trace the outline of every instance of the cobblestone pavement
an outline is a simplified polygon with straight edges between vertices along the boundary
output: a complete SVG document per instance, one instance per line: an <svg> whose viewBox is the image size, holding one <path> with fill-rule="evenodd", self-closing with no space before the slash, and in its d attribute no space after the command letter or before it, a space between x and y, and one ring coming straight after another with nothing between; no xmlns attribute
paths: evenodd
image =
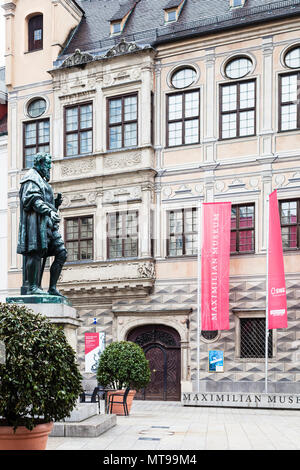
<svg viewBox="0 0 300 470"><path fill-rule="evenodd" d="M47 450L125 450L129 451L140 450L261 450L300 450L300 410L271 410L199 407L184 407L178 402L135 401L129 417L117 416L117 425L97 438L63 438L49 437Z"/></svg>

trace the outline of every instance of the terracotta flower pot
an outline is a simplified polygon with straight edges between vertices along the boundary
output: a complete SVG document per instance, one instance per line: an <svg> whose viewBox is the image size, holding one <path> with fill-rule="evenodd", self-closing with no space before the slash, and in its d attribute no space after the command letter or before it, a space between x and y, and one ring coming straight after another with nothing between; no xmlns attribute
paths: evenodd
<svg viewBox="0 0 300 470"><path fill-rule="evenodd" d="M109 406L109 410L112 414L121 415L125 415L124 408L122 403L113 403L112 407L112 411L110 411L111 409L111 405ZM130 413L132 402L136 393L136 390L130 390L127 397L127 403L128 413ZM117 390L109 392L108 391L107 398L107 403L109 403L109 397L115 393L124 395L125 391L126 390ZM119 402L120 402L124 399L120 396L119 396L115 399Z"/></svg>
<svg viewBox="0 0 300 470"><path fill-rule="evenodd" d="M53 422L49 423L40 424L36 425L32 431L23 426L18 427L15 433L12 426L0 426L0 450L45 450L47 445L48 436L53 428L54 423Z"/></svg>

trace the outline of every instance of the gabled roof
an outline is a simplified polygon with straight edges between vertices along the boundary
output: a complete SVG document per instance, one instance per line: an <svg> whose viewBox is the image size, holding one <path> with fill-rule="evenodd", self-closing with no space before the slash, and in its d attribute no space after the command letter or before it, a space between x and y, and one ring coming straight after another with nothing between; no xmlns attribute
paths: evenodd
<svg viewBox="0 0 300 470"><path fill-rule="evenodd" d="M280 18L300 15L300 0L249 0L245 4L243 8L231 9L229 0L190 0L186 0L185 5L177 22L169 25L164 25L164 9L173 2L178 2L178 0L139 0L127 22L121 37L129 41L153 45L186 37L198 36L227 29L232 29L262 22L268 22ZM85 15L61 56L72 53L77 49L84 51L94 51L108 49L115 45L120 39L120 35L117 39L110 36L110 22L126 9L129 3L135 3L135 0L129 0L125 3L121 0L77 0L78 5L84 10Z"/></svg>

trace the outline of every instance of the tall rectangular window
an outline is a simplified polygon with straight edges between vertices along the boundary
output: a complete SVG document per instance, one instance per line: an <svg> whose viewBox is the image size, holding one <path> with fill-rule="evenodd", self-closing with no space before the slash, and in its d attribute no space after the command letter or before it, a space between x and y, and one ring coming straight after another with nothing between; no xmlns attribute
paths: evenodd
<svg viewBox="0 0 300 470"><path fill-rule="evenodd" d="M107 215L107 255L109 259L138 257L138 211L126 211L113 213Z"/></svg>
<svg viewBox="0 0 300 470"><path fill-rule="evenodd" d="M34 156L40 152L50 152L50 124L49 119L44 119L42 120L32 121L24 123L23 128L23 148L24 168L31 168L33 165Z"/></svg>
<svg viewBox="0 0 300 470"><path fill-rule="evenodd" d="M68 261L93 260L93 216L84 216L80 217L65 219L65 242L68 253Z"/></svg>
<svg viewBox="0 0 300 470"><path fill-rule="evenodd" d="M64 121L65 133L65 155L66 157L84 154L91 153L93 148L92 142L93 138L93 108L92 103L87 103L65 108L65 117Z"/></svg>
<svg viewBox="0 0 300 470"><path fill-rule="evenodd" d="M281 201L279 203L281 225L283 249L290 250L300 248L300 239L299 235L300 227L300 199L295 200Z"/></svg>
<svg viewBox="0 0 300 470"><path fill-rule="evenodd" d="M226 139L256 135L256 82L252 80L223 85L220 88L220 139Z"/></svg>
<svg viewBox="0 0 300 470"><path fill-rule="evenodd" d="M279 131L285 131L292 130L300 128L300 103L299 99L300 81L300 72L283 75L279 77L279 103L280 107L279 112Z"/></svg>
<svg viewBox="0 0 300 470"><path fill-rule="evenodd" d="M167 250L167 255L172 256L197 255L197 208L192 208L190 209L181 209L168 212L168 227Z"/></svg>
<svg viewBox="0 0 300 470"><path fill-rule="evenodd" d="M36 15L29 19L28 24L28 51L31 52L29 51L41 50L43 47L43 15Z"/></svg>
<svg viewBox="0 0 300 470"><path fill-rule="evenodd" d="M137 94L131 94L108 99L107 118L108 124L107 133L108 149L112 150L122 148L138 146L138 105Z"/></svg>
<svg viewBox="0 0 300 470"><path fill-rule="evenodd" d="M255 204L246 204L244 205L233 205L231 212L231 253L253 253L255 250Z"/></svg>
<svg viewBox="0 0 300 470"><path fill-rule="evenodd" d="M200 94L199 89L195 91L189 91L171 94L167 96L167 147L195 144L200 143Z"/></svg>

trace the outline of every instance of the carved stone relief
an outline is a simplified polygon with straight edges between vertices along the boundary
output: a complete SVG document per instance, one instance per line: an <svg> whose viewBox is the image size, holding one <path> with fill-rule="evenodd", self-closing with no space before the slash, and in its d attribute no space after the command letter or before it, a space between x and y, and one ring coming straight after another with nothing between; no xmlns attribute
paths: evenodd
<svg viewBox="0 0 300 470"><path fill-rule="evenodd" d="M140 187L131 187L127 188L121 188L109 190L104 191L103 202L107 204L128 201L134 201L141 200L142 198L142 192Z"/></svg>
<svg viewBox="0 0 300 470"><path fill-rule="evenodd" d="M74 53L69 57L61 64L60 68L63 68L75 66L81 66L85 65L89 62L93 61L95 59L94 58L91 54L87 53L83 53L79 50L81 49L76 49Z"/></svg>
<svg viewBox="0 0 300 470"><path fill-rule="evenodd" d="M61 165L61 176L64 177L77 176L83 174L89 173L95 170L96 170L96 162L94 158L85 158L85 159L78 161L78 160L71 162L65 163Z"/></svg>
<svg viewBox="0 0 300 470"><path fill-rule="evenodd" d="M123 38L118 44L110 49L104 56L108 58L116 56L130 53L138 51L142 49L142 48L135 43L133 42L126 42Z"/></svg>
<svg viewBox="0 0 300 470"><path fill-rule="evenodd" d="M142 157L140 153L134 153L132 154L110 155L105 157L104 160L104 168L111 169L120 169L130 167L132 167L140 164L142 160Z"/></svg>

